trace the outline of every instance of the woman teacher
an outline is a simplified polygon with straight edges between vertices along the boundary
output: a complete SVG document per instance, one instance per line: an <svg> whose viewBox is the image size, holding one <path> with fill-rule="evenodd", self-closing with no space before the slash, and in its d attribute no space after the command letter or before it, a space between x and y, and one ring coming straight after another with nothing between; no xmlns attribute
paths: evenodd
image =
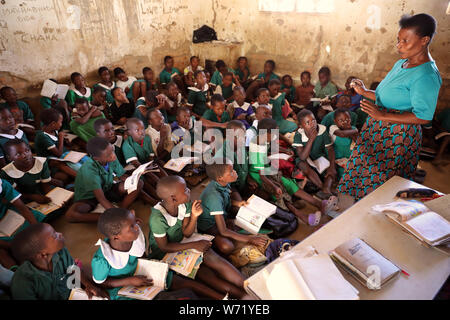
<svg viewBox="0 0 450 320"><path fill-rule="evenodd" d="M436 21L432 16L425 14L418 14L413 16L403 16L399 22L400 28L397 39L397 47L400 58L379 85L375 91L368 90L360 79L352 81L352 85L356 92L366 98L361 101L361 108L368 116L357 140L351 156L347 162L344 174L339 183L338 188L339 192L349 194L357 201L374 190L396 174L410 180L413 176L418 162L422 136L421 125L427 123L433 119L439 92L442 80L436 65L429 52L429 45L436 31ZM367 100L375 101L375 104Z"/></svg>

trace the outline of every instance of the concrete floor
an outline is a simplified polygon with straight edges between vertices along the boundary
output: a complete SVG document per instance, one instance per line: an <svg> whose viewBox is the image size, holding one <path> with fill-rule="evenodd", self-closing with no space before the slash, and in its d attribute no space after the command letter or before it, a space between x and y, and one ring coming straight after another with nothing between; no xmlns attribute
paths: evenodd
<svg viewBox="0 0 450 320"><path fill-rule="evenodd" d="M75 224L67 223L63 216L51 223L58 232L62 232L66 241L66 245L73 257L81 260L83 264L89 264L93 255L98 248L95 244L102 235L97 231L96 224ZM444 193L450 193L450 155L446 156L449 161L446 165L437 167L433 165L428 161L420 161L419 166L428 172L423 185ZM148 222L151 208L140 201L136 201L131 207L139 218L143 220L143 233L147 236L149 231ZM297 229L289 238L299 240L303 240L320 227L311 227L304 224L300 223ZM192 199L199 199L200 194L208 182L206 180L191 190L191 195ZM340 197L340 212L349 207L353 203L348 198ZM307 213L311 213L317 210L308 204L303 210ZM324 223L326 219L322 218Z"/></svg>

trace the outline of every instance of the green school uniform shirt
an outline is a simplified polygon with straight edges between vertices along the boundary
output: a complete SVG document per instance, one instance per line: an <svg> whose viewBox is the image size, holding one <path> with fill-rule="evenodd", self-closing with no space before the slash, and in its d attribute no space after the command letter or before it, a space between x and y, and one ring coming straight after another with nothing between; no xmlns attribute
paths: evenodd
<svg viewBox="0 0 450 320"><path fill-rule="evenodd" d="M226 158L230 159L233 163L233 168L237 173L238 177L237 181L231 184L232 187L234 187L240 191L244 190L247 184L247 178L249 171L249 158L247 150L245 147L239 149L238 152L234 152L231 147L230 141L225 141L222 147L215 153L215 158Z"/></svg>
<svg viewBox="0 0 450 320"><path fill-rule="evenodd" d="M94 124L96 120L100 119L105 118L105 116L102 111L100 116L94 118L90 118L86 123L82 124L76 122L75 118L73 116L71 121L70 122L70 127L71 131L79 137L86 142L88 142L90 138L94 137L96 136L96 132L94 128Z"/></svg>
<svg viewBox="0 0 450 320"><path fill-rule="evenodd" d="M84 95L79 91L77 89L73 88L68 91L66 96L65 99L70 107L75 105L75 100L78 98L82 98L90 102L91 100L92 102L92 92L91 88L87 87L86 88L86 92Z"/></svg>
<svg viewBox="0 0 450 320"><path fill-rule="evenodd" d="M211 83L216 85L217 86L222 85L223 76L222 75L217 69L213 74L211 78ZM228 68L228 72L234 72L234 70L230 68Z"/></svg>
<svg viewBox="0 0 450 320"><path fill-rule="evenodd" d="M323 87L322 87L320 82L318 82L315 86L314 90L316 97L321 98L325 98L326 96L330 96L330 97L338 93L338 90L335 84L334 84L330 81Z"/></svg>
<svg viewBox="0 0 450 320"><path fill-rule="evenodd" d="M408 59L401 59L395 63L393 67L386 76L380 83L375 91L376 97L376 104L384 107L388 109L393 109L401 111L412 112L417 118L425 120L432 120L434 115L440 88L442 83L442 79L434 61L427 62L415 67L409 68L402 68L403 63Z"/></svg>
<svg viewBox="0 0 450 320"><path fill-rule="evenodd" d="M280 80L280 78L277 74L273 73L272 72L269 78L269 81L267 82L270 82L270 80L276 79ZM258 74L257 79L265 79L266 75L267 74L263 72L263 73Z"/></svg>
<svg viewBox="0 0 450 320"><path fill-rule="evenodd" d="M70 276L73 276L73 271L68 273L67 271L69 267L74 265L74 261L67 248L64 248L53 255L52 260L53 268L51 272L40 270L35 267L30 261L25 261L15 272L12 280L11 289L13 300L68 300L71 290L67 287L67 282Z"/></svg>
<svg viewBox="0 0 450 320"><path fill-rule="evenodd" d="M115 153L117 158L122 166L125 166L126 164L122 149L123 141L123 136L119 135L116 135L116 142L113 144Z"/></svg>
<svg viewBox="0 0 450 320"><path fill-rule="evenodd" d="M101 189L105 192L111 189L114 183L114 177L121 177L125 172L122 166L117 159L113 162L110 162L107 170L97 161L89 157L83 164L79 170L75 179L75 187L74 202L82 200L95 199L94 190Z"/></svg>
<svg viewBox="0 0 450 320"><path fill-rule="evenodd" d="M17 100L17 105L18 109L22 111L23 115L23 119L25 122L29 120L34 120L34 116L30 108L26 102L19 100ZM6 102L0 104L0 107L4 107L9 109L10 110L11 110L11 106Z"/></svg>
<svg viewBox="0 0 450 320"><path fill-rule="evenodd" d="M51 99L47 97L41 96L40 101L40 103L43 108L44 109L48 109L52 108L52 106ZM57 99L56 105L57 104L59 103L61 99Z"/></svg>
<svg viewBox="0 0 450 320"><path fill-rule="evenodd" d="M208 111L207 109L203 115L203 119L204 117L207 121L208 120L219 123L225 123L232 120L228 112L226 110L221 116L219 121L219 119L212 109L208 109Z"/></svg>
<svg viewBox="0 0 450 320"><path fill-rule="evenodd" d="M331 125L329 129L329 133L332 140L335 153L335 159L349 158L352 152L350 148L352 143L352 139L348 137L341 137L334 135L335 131L339 129L337 125ZM345 169L344 168L340 166L336 166L337 168L337 172L339 180L341 178L344 173ZM352 129L356 129L356 127L352 125Z"/></svg>
<svg viewBox="0 0 450 320"><path fill-rule="evenodd" d="M315 160L322 156L328 159L326 148L332 145L333 143L324 125L318 124L318 134L316 138L313 143L309 157L313 160ZM291 146L295 148L299 146L305 147L309 139L306 135L304 129L299 128L295 134L294 138L294 142Z"/></svg>
<svg viewBox="0 0 450 320"><path fill-rule="evenodd" d="M247 76L248 76L247 79L244 79L244 73L238 68L233 70L233 73L238 76L239 80L240 81L244 81L248 79L249 76L250 78L250 71L248 67L246 67L244 68L248 71Z"/></svg>
<svg viewBox="0 0 450 320"><path fill-rule="evenodd" d="M289 89L289 94L286 95L286 98L290 104L291 103L294 102L295 96L295 88L294 86L290 86ZM287 87L283 84L281 86L281 90L286 89L284 88L289 88Z"/></svg>
<svg viewBox="0 0 450 320"><path fill-rule="evenodd" d="M231 197L230 199L231 190L230 185L222 186L213 179L203 191L200 196L203 213L199 217L197 223L198 230L203 233L206 233L208 229L216 225L215 218L216 215L223 215L224 219L227 219L227 214L231 207Z"/></svg>
<svg viewBox="0 0 450 320"><path fill-rule="evenodd" d="M332 111L325 115L321 122L322 125L326 126L327 130L328 132L330 128L330 126L334 125L334 117L335 111ZM358 116L355 112L349 111L349 112L351 119L351 125L356 127Z"/></svg>
<svg viewBox="0 0 450 320"><path fill-rule="evenodd" d="M295 131L297 128L297 124L293 122L286 120L283 118L282 109L285 103L286 95L283 91L283 93L279 92L275 97L271 97L269 101L269 102L272 106L272 118L276 121L279 128L280 133L283 134Z"/></svg>
<svg viewBox="0 0 450 320"><path fill-rule="evenodd" d="M8 141L14 139L20 139L24 141L28 144L29 144L29 142L27 138L25 133L22 130L18 129L17 130L16 134L12 135L6 134L1 134L0 132L0 158L4 158L5 157L5 153L3 147L4 144Z"/></svg>
<svg viewBox="0 0 450 320"><path fill-rule="evenodd" d="M50 150L59 146L58 132L55 132L55 135L42 131L37 131L36 134L34 144L35 149L36 153L39 157L53 157L54 155ZM63 151L64 152L68 151L67 150L64 146Z"/></svg>
<svg viewBox="0 0 450 320"><path fill-rule="evenodd" d="M206 104L207 100L209 86L206 83L202 90L199 89L195 87L188 87L189 91L187 105L190 107L192 107L192 111L200 116L202 116L205 112L208 109Z"/></svg>
<svg viewBox="0 0 450 320"><path fill-rule="evenodd" d="M113 80L111 86L108 86L102 83L98 83L93 86L93 89L97 88L95 87L100 87L104 89L105 89L106 93L106 101L110 104L112 104L114 101L114 99L111 91L116 87L116 84Z"/></svg>
<svg viewBox="0 0 450 320"><path fill-rule="evenodd" d="M228 99L229 97L233 96L233 90L235 86L235 85L233 82L230 86L226 87L222 84L217 86L216 91L215 89L214 94L220 94L222 95L224 99Z"/></svg>
<svg viewBox="0 0 450 320"><path fill-rule="evenodd" d="M149 220L150 231L149 236L149 244L150 246L149 259L162 259L166 253L161 250L158 246L155 238L160 238L167 237L167 242L179 242L183 239L182 224L185 217L190 217L192 205L191 202L184 204L178 205L178 215L175 217L169 214L160 202L152 208Z"/></svg>
<svg viewBox="0 0 450 320"><path fill-rule="evenodd" d="M154 153L151 140L149 136L145 135L142 146L138 143L130 136L123 142L122 147L123 154L125 159L126 163L129 163L137 159L141 164L148 162L151 155L154 155Z"/></svg>
<svg viewBox="0 0 450 320"><path fill-rule="evenodd" d="M181 72L176 68L175 67L169 72L165 69L163 69L159 75L160 83L162 84L166 84L170 82L175 74L177 74L181 76Z"/></svg>
<svg viewBox="0 0 450 320"><path fill-rule="evenodd" d="M8 180L14 188L19 188L24 193L28 193L32 194L36 193L40 193L40 183L49 183L51 180L50 171L47 163L47 159L43 157L35 157L35 162L33 167L28 171L24 172L16 168L13 162L10 163L1 169L0 175L2 179Z"/></svg>

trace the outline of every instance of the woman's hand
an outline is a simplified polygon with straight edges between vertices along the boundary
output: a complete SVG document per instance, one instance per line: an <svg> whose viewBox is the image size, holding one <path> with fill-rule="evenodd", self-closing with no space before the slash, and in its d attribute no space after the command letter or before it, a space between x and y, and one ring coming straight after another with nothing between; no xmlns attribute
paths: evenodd
<svg viewBox="0 0 450 320"><path fill-rule="evenodd" d="M379 110L378 106L367 100L363 99L360 103L361 109L365 112L375 120L383 120L384 118L384 112L380 110Z"/></svg>
<svg viewBox="0 0 450 320"><path fill-rule="evenodd" d="M364 84L362 80L358 79L353 79L350 84L350 88L351 86L358 94L363 95L367 90L367 89Z"/></svg>

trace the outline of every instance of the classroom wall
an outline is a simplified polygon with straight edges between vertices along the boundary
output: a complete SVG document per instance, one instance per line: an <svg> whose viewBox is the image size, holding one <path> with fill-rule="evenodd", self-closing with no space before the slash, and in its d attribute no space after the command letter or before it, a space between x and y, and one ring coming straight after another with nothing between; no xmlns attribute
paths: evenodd
<svg viewBox="0 0 450 320"><path fill-rule="evenodd" d="M311 2L324 1L330 3L330 13L268 12L258 11L259 0L206 0L202 1L170 0L5 0L0 2L0 85L10 85L16 88L20 96L38 96L43 79L51 77L66 83L71 72L78 71L85 74L90 86L97 81L96 69L103 64L112 67L121 66L132 75L141 76L142 66L149 66L159 73L163 66L162 59L167 54L174 55L176 67L183 68L192 54L198 54L202 60L222 58L234 67L236 58L241 54L249 57L251 73L261 72L265 59L274 59L277 64L276 72L282 75L289 72L297 81L302 70L310 70L313 74L313 82L317 81L317 71L324 64L331 68L334 83L342 87L347 76L354 75L363 79L368 85L373 81L380 81L398 58L395 47L399 19L402 14L425 12L433 15L438 21L438 32L431 46L431 54L436 61L444 81L438 106L450 105L450 60L448 56L450 44L450 16L445 13L448 4L448 0L415 0L403 1L381 0L301 0ZM192 31L205 23L216 30L219 39L225 41L218 44L192 44Z"/></svg>

